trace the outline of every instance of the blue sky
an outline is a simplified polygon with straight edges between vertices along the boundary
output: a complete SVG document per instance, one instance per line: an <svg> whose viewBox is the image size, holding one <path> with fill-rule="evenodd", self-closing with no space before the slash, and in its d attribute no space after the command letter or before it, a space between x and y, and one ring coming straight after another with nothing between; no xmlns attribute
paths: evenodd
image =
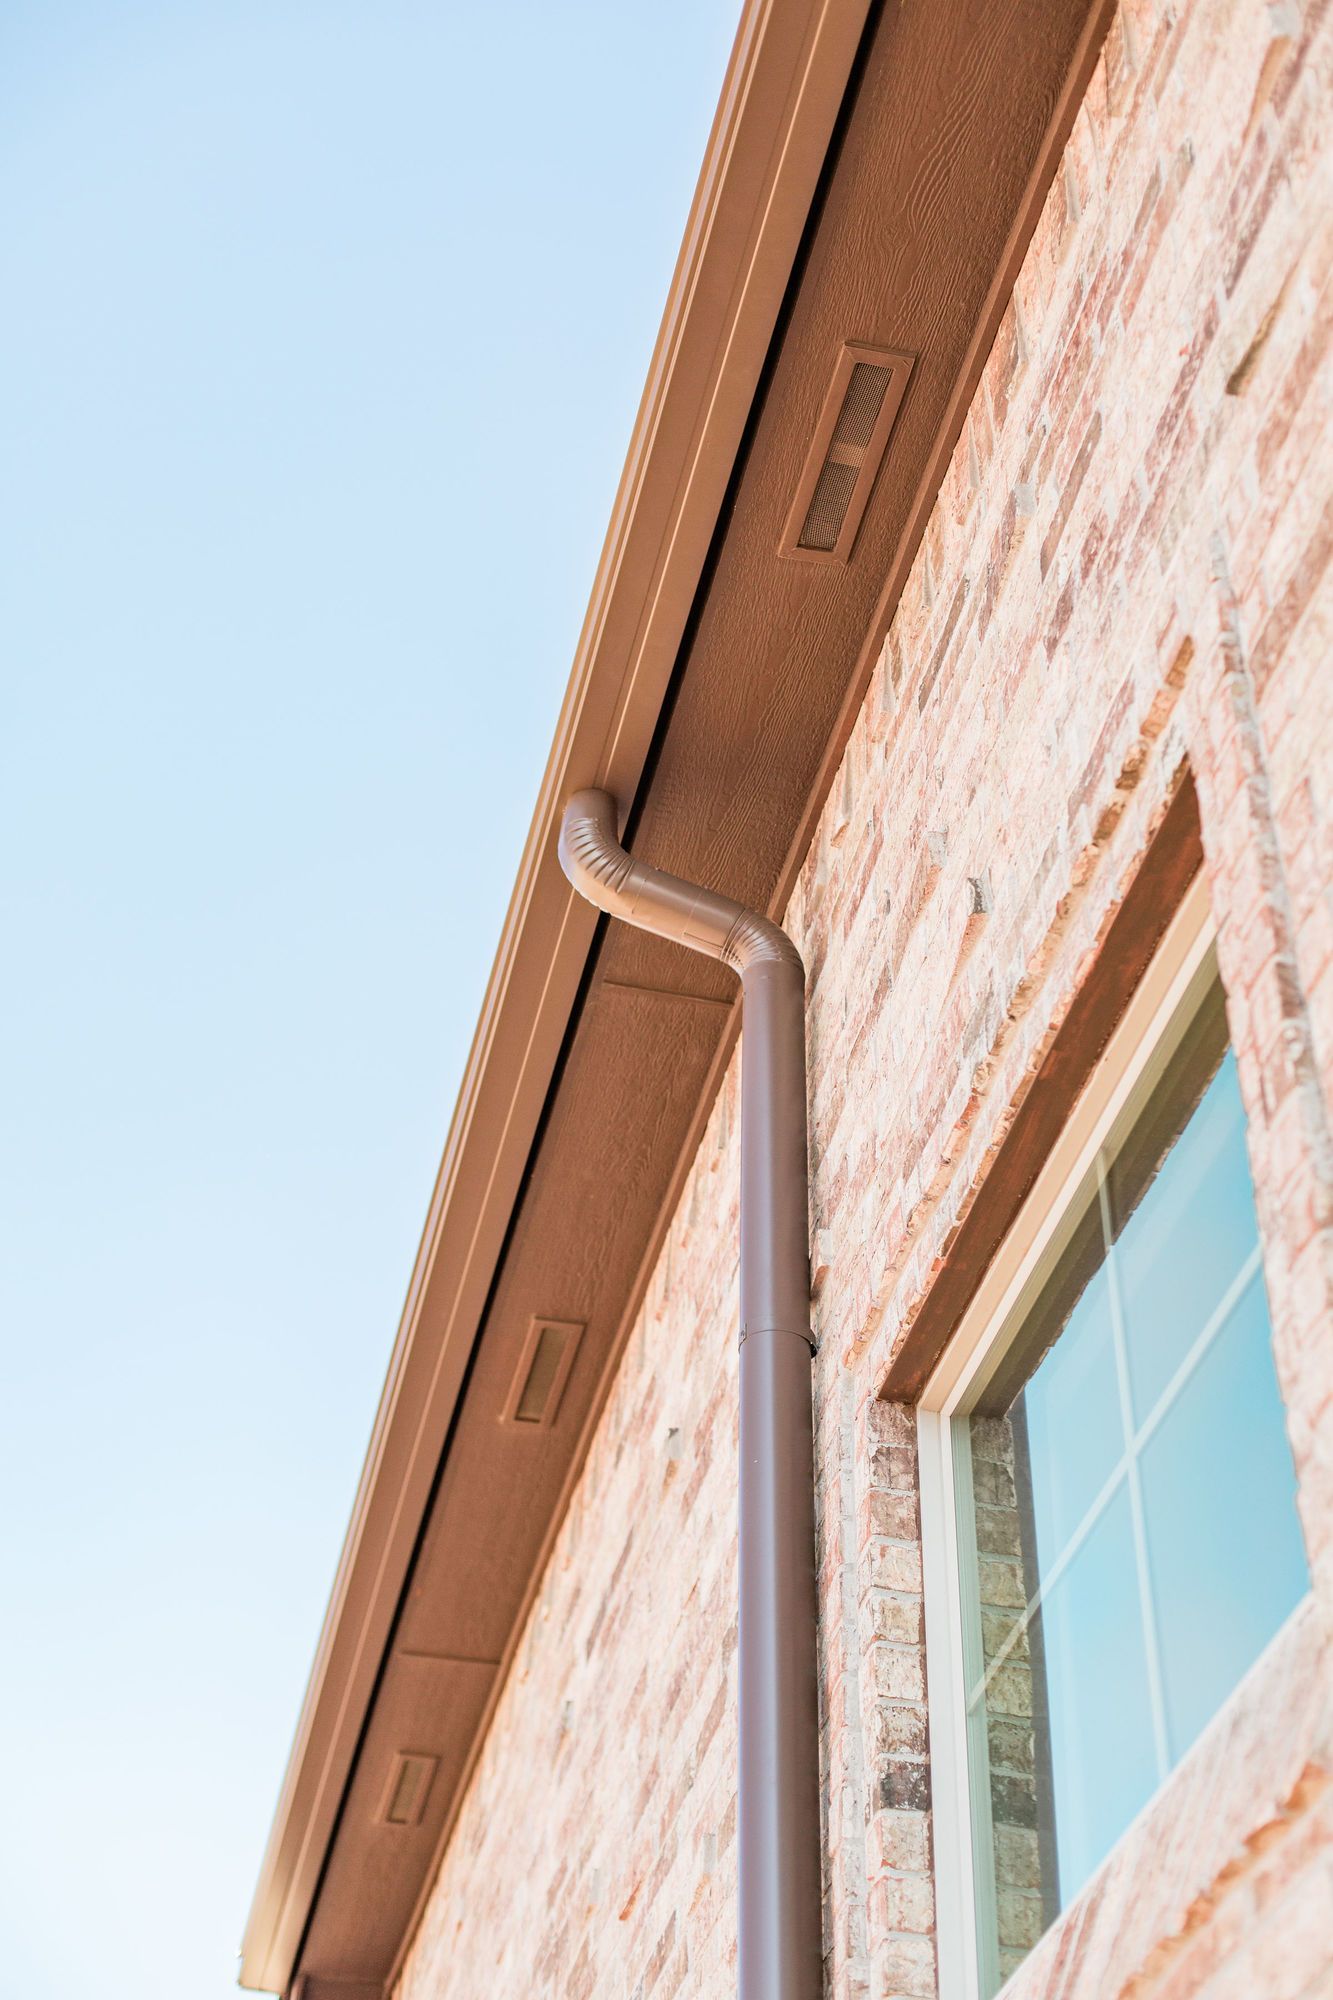
<svg viewBox="0 0 1333 2000"><path fill-rule="evenodd" d="M0 1657L0 1961L5 1989L30 2000L210 2000L233 1991L236 1949L442 1141L538 783L734 28L735 0L463 5L277 0L7 0L0 29L0 401L0 892L5 944L0 1230L0 1573L5 1635ZM461 878L447 866L451 825L485 816L496 836Z"/></svg>

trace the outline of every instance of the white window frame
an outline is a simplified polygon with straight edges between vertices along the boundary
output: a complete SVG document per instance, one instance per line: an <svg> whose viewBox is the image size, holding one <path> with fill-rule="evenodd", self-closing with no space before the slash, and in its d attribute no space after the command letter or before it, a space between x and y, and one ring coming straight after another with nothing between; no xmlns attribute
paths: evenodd
<svg viewBox="0 0 1333 2000"><path fill-rule="evenodd" d="M980 1944L994 1937L993 1921L981 1932L978 1922L979 1897L994 1897L991 1818L983 1800L974 1800L969 1778L969 1729L986 1724L969 1718L965 1698L966 1618L976 1593L963 1590L963 1566L970 1558L956 1531L968 1466L952 1448L952 1421L967 1405L970 1391L1011 1325L1025 1286L1096 1169L1098 1155L1155 1055L1193 1013L1216 974L1215 928L1202 868L1183 898L1132 998L920 1398L917 1410L940 2000L980 2000ZM998 1966L990 1965L987 1987L998 1987Z"/></svg>

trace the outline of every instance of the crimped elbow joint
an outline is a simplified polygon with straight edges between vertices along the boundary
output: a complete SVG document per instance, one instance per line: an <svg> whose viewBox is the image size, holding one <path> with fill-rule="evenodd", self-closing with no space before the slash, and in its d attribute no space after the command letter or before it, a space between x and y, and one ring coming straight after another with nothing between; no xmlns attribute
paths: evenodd
<svg viewBox="0 0 1333 2000"><path fill-rule="evenodd" d="M619 842L615 801L604 790L586 789L571 795L564 812L559 841L559 856L566 875L578 892L604 912L656 935L672 938L690 948L723 961L740 975L760 963L788 965L799 978L802 964L795 947L779 926L739 902L633 859Z"/></svg>

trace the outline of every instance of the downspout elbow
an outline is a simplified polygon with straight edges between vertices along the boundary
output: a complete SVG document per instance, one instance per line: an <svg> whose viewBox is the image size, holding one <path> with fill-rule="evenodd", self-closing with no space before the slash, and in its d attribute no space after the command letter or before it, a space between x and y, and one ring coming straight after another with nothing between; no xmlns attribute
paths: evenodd
<svg viewBox="0 0 1333 2000"><path fill-rule="evenodd" d="M557 852L564 872L577 893L608 914L624 918L627 914L626 883L636 864L619 842L615 801L601 790L585 789L574 793L567 802L560 830Z"/></svg>
<svg viewBox="0 0 1333 2000"><path fill-rule="evenodd" d="M615 800L603 790L585 789L572 794L565 808L557 851L566 876L583 897L608 914L656 935L666 936L729 965L740 976L759 964L786 965L803 984L803 968L797 949L778 924L738 902L632 858L619 842Z"/></svg>

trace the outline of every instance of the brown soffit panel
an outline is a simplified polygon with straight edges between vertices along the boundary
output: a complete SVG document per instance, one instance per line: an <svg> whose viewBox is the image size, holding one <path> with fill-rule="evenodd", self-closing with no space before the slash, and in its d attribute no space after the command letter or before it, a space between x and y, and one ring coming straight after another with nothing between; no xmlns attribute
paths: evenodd
<svg viewBox="0 0 1333 2000"><path fill-rule="evenodd" d="M1104 939L1091 972L1074 999L949 1250L947 1258L892 1359L880 1393L887 1399L913 1401L921 1392L1023 1204L1141 980L1203 859L1197 797L1192 777L1186 770L1159 828Z"/></svg>
<svg viewBox="0 0 1333 2000"><path fill-rule="evenodd" d="M887 576L904 573L1030 231L1095 55L1107 9L1032 12L1024 0L906 0L878 16L784 316L735 483L638 802L636 841L667 865L762 908L780 908L803 817L826 784L831 746L856 699ZM455 1738L451 1709L422 1683L400 1709L413 1659L428 1656L497 1661L486 1714L496 1700L728 1045L730 980L655 939L615 926L597 944L505 1248L373 1704L400 1713L418 1749ZM846 565L783 561L782 528L849 328L875 347L918 356L889 451ZM453 1822L450 1810L427 1862L414 1850L388 1878L377 1863L373 1790L361 1787L359 1763L302 1949L302 1966L395 1975ZM585 1328L553 1426L499 1422L534 1317L551 1313ZM373 1879L356 1947L343 1929L346 1900ZM921 162L937 160L943 137L948 172L930 171L931 201L919 199ZM481 1719L467 1769L485 1738Z"/></svg>
<svg viewBox="0 0 1333 2000"><path fill-rule="evenodd" d="M728 1047L730 982L659 941L620 929L600 940L593 957L554 872L554 818L567 782L601 780L628 800L635 788L614 775L636 728L652 762L637 804L637 839L665 865L770 911L781 906L935 494L1110 14L1107 0L1034 11L1025 0L903 0L879 16L772 354L705 587L685 606L686 544L707 518L658 513L659 545L626 559L595 600L427 1232L303 1721L325 1731L298 1741L271 1854L299 1855L301 1878L267 1872L269 1965L294 1962L324 1978L391 1979L425 1895L608 1383ZM917 359L888 453L846 564L783 561L782 532L848 333ZM534 1318L550 1314L584 1328L551 1425L502 1422ZM392 1758L406 1749L442 1758L425 1807L433 1844L384 1847L378 1815ZM738 334L714 353L707 421L735 405L737 438L760 375ZM690 634L664 712L665 654L648 674L646 644L665 631L672 564ZM646 467L627 475L611 536L630 539L635 508L649 506L652 446ZM417 1671L422 1660L473 1667L488 1689L478 1715L476 1687ZM575 983L587 963L586 999L575 1008ZM600 734L588 719L601 685ZM638 710L627 690L656 689Z"/></svg>
<svg viewBox="0 0 1333 2000"><path fill-rule="evenodd" d="M492 1663L420 1654L396 1656L393 1678L384 1682L374 1707L349 1792L347 1811L360 1829L355 1848L335 1843L320 1899L318 1932L307 1939L300 1970L322 1980L382 1983L403 1923L403 1881L415 1882L429 1866L497 1670ZM436 1764L429 1781L412 1801L421 1811L403 1823L394 1823L385 1812L406 1756L422 1755L419 1731L423 1714L430 1717L430 1757Z"/></svg>
<svg viewBox="0 0 1333 2000"><path fill-rule="evenodd" d="M288 1987L468 1357L480 1320L595 929L595 913L569 890L554 855L559 813L571 785L601 782L627 802L635 796L864 27L870 0L746 0L605 541L556 734L454 1113L243 1942L241 1983L267 1991Z"/></svg>

